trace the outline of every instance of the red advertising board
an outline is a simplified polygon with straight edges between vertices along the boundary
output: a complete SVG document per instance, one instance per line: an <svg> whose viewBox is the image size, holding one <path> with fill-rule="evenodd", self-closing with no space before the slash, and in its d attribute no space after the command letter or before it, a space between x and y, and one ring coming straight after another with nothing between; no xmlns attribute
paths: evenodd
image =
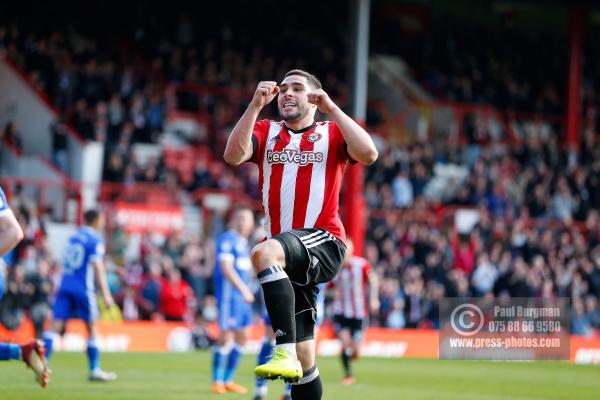
<svg viewBox="0 0 600 400"><path fill-rule="evenodd" d="M164 234L183 229L184 220L183 213L180 207L176 206L125 203L117 203L115 206L115 213L118 222L123 225L128 232L133 233L154 232Z"/></svg>
<svg viewBox="0 0 600 400"><path fill-rule="evenodd" d="M138 321L140 322L99 322L99 343L103 351L162 352L169 351L189 351L191 332L189 326L183 323ZM361 352L363 356L402 358L438 358L438 332L434 330L420 329L395 330L382 328L370 328L366 330ZM577 363L600 364L600 338L587 338L572 336L570 342L570 360ZM66 334L63 338L57 341L57 349L65 351L83 351L85 347L85 325L79 321L71 321L68 326ZM325 326L318 332L317 351L320 356L339 355L340 345L330 326ZM22 343L28 341L33 335L33 328L30 322L26 321L16 331L8 331L0 325L0 341L7 342ZM257 353L261 345L264 328L260 323L252 327L249 341L246 351ZM209 330L214 334L219 329L212 325Z"/></svg>

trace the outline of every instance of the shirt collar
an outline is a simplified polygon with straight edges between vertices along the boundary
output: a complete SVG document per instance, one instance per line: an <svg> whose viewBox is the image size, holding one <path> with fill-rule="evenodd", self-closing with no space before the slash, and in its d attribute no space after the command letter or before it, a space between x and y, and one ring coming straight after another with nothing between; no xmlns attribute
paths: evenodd
<svg viewBox="0 0 600 400"><path fill-rule="evenodd" d="M290 128L284 123L284 127L290 132L296 134L301 134L308 131L312 129L316 126L316 122L312 121L314 122L310 125L306 127L299 130L294 130Z"/></svg>

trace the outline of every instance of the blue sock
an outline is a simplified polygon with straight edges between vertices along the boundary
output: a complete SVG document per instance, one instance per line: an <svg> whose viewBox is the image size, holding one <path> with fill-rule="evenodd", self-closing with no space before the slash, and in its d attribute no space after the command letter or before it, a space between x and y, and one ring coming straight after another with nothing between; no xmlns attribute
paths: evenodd
<svg viewBox="0 0 600 400"><path fill-rule="evenodd" d="M0 343L0 360L21 360L21 349L19 345L12 344L6 343Z"/></svg>
<svg viewBox="0 0 600 400"><path fill-rule="evenodd" d="M93 371L99 368L100 364L100 351L97 345L95 338L88 340L87 347L87 355L89 363L89 371Z"/></svg>
<svg viewBox="0 0 600 400"><path fill-rule="evenodd" d="M213 361L212 365L213 377L213 382L217 382L224 383L225 368L225 364L229 353L229 349L225 346L221 347L217 346L213 346Z"/></svg>
<svg viewBox="0 0 600 400"><path fill-rule="evenodd" d="M45 356L47 360L50 360L53 350L53 335L55 335L51 332L44 332L42 338L44 342L46 353L45 351Z"/></svg>
<svg viewBox="0 0 600 400"><path fill-rule="evenodd" d="M229 354L225 371L224 382L227 383L232 382L236 370L242 355L240 346L236 343Z"/></svg>
<svg viewBox="0 0 600 400"><path fill-rule="evenodd" d="M284 389L283 395L286 396L291 396L292 385L287 383Z"/></svg>
<svg viewBox="0 0 600 400"><path fill-rule="evenodd" d="M273 346L270 340L264 340L257 359L257 366L266 363L268 359L272 354ZM266 385L266 380L262 378L256 378L256 387L261 387Z"/></svg>

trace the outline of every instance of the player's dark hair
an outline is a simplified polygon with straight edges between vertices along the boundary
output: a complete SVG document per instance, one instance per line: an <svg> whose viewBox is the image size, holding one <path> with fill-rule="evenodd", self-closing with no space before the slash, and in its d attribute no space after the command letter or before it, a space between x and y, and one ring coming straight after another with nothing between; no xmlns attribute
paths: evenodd
<svg viewBox="0 0 600 400"><path fill-rule="evenodd" d="M289 71L285 74L284 79L292 75L297 75L305 77L310 85L315 89L321 89L322 85L319 79L314 75L310 73L300 69L294 69Z"/></svg>
<svg viewBox="0 0 600 400"><path fill-rule="evenodd" d="M97 221L100 216L101 212L97 209L89 209L91 210L87 210L84 214L84 221L86 225L92 225Z"/></svg>

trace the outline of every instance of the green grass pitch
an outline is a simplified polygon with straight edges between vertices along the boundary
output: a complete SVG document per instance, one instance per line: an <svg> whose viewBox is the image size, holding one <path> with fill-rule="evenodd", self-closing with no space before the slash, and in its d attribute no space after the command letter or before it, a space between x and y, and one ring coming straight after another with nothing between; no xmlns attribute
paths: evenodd
<svg viewBox="0 0 600 400"><path fill-rule="evenodd" d="M341 386L341 369L337 358L319 358L318 363L325 389L324 399L360 400L371 399L379 400L396 399L417 400L421 399L492 400L516 399L520 400L547 399L598 399L600 395L600 366L575 365L564 362L497 362L362 358L354 366L357 383L352 386ZM197 352L184 354L116 353L105 353L102 360L103 368L119 373L119 380L112 383L91 383L87 381L87 361L84 353L56 353L52 361L53 379L47 390L36 387L31 372L26 370L22 362L0 362L0 399L14 400L41 399L81 400L98 399L146 400L157 399L232 399L252 399L251 395L212 395L209 390L210 382L210 352ZM244 357L237 374L236 381L249 387L253 386L252 371L256 357L248 355ZM283 383L277 382L270 385L269 399L279 399Z"/></svg>

